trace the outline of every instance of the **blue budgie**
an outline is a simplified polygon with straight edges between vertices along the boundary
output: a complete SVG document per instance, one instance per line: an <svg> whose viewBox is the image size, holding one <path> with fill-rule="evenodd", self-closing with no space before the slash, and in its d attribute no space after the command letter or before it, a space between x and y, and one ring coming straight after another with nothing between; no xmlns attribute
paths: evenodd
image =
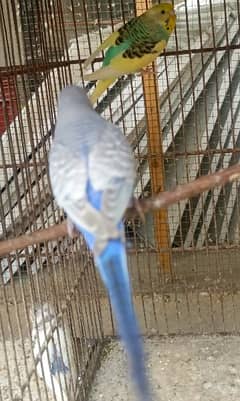
<svg viewBox="0 0 240 401"><path fill-rule="evenodd" d="M69 220L69 233L71 234L73 227L82 232L89 247L93 252L95 263L109 294L113 310L117 321L118 331L127 351L132 375L141 400L147 401L151 399L150 392L145 370L143 348L139 329L132 302L131 286L128 273L124 234L123 215L132 197L135 179L135 161L129 144L119 129L104 119L94 111L84 90L75 86L68 86L61 92L58 105L58 114L54 138L49 157L49 170L52 189L57 202L66 212Z"/></svg>
<svg viewBox="0 0 240 401"><path fill-rule="evenodd" d="M46 303L40 305L36 305L32 308L30 317L32 321L32 336L33 352L35 360L38 358L42 361L37 361L36 371L39 377L44 380L47 386L55 397L53 398L57 401L73 401L77 392L77 381L78 381L76 365L75 363L72 339L69 329L65 324L63 330L63 326L57 322L56 315L52 306Z"/></svg>

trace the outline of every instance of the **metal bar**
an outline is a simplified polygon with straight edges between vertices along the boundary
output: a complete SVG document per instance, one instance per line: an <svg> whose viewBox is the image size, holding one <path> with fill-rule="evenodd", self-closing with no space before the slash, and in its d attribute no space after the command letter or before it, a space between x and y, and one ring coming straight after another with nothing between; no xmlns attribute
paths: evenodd
<svg viewBox="0 0 240 401"><path fill-rule="evenodd" d="M50 61L46 63L39 62L37 65L31 64L26 65L24 64L20 65L16 65L9 67L4 67L0 66L0 73L2 77L6 76L19 75L34 72L47 72L57 67L67 67L70 65L83 64L87 58L80 58L82 59L61 60L54 62L55 61ZM226 46L207 47L203 48L191 49L186 49L174 51L165 51L158 57L167 57L169 56L198 54L207 53L214 53L220 51L227 51L240 49L240 44L230 44ZM98 63L103 61L103 57L96 57L93 63Z"/></svg>

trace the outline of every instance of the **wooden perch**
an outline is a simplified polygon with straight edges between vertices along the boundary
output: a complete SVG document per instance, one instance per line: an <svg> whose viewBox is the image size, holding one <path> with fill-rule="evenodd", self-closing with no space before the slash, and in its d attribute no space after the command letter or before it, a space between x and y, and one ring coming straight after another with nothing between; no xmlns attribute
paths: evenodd
<svg viewBox="0 0 240 401"><path fill-rule="evenodd" d="M139 205L143 214L153 210L158 210L164 207L168 207L173 204L183 200L189 199L215 187L219 186L223 186L240 178L240 165L239 164L220 170L218 172L201 177L189 183L177 186L176 188L170 191L165 191L148 198L139 199ZM8 255L11 252L25 248L29 246L47 241L54 240L60 237L67 235L67 228L65 220L63 223L49 227L49 228L41 230L12 239L0 242L0 256ZM138 214L138 208L132 207L127 209L125 216L125 218L132 218Z"/></svg>

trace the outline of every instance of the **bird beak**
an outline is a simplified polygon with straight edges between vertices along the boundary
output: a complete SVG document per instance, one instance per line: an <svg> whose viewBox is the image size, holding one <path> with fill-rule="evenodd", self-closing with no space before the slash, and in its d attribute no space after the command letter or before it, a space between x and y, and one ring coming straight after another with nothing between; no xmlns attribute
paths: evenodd
<svg viewBox="0 0 240 401"><path fill-rule="evenodd" d="M175 11L173 10L169 12L170 17L171 16L175 16Z"/></svg>

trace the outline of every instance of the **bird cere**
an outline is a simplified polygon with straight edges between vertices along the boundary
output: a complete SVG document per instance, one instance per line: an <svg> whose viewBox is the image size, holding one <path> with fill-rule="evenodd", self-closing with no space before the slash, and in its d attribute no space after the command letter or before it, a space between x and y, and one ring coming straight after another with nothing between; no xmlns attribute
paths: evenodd
<svg viewBox="0 0 240 401"><path fill-rule="evenodd" d="M90 97L91 104L94 104L107 88L119 77L125 74L132 74L138 72L146 67L160 55L166 46L169 38L175 27L176 21L176 16L174 10L173 5L169 3L162 3L153 6L141 15L132 19L124 25L117 31L112 33L92 54L85 62L83 66L85 70L94 60L97 55L103 50L107 49L103 62L102 67L98 70L92 73L84 74L84 79L89 80L98 80L97 85Z"/></svg>

